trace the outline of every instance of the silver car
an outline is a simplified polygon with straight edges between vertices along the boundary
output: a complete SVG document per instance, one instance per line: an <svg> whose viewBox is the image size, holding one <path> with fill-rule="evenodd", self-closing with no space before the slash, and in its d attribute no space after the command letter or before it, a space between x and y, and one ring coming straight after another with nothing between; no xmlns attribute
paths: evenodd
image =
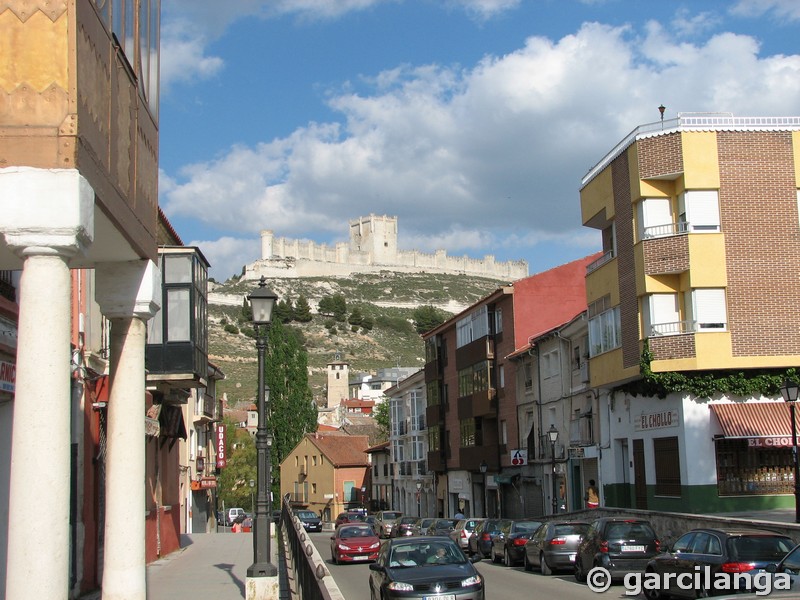
<svg viewBox="0 0 800 600"><path fill-rule="evenodd" d="M392 531L395 525L402 516L402 513L398 511L380 511L376 513L375 528L378 538L387 538L391 537Z"/></svg>
<svg viewBox="0 0 800 600"><path fill-rule="evenodd" d="M449 536L457 543L463 551L469 555L469 540L473 533L476 526L485 519L480 518L466 518L458 521L453 531L450 532Z"/></svg>
<svg viewBox="0 0 800 600"><path fill-rule="evenodd" d="M523 561L525 570L531 571L536 565L543 575L550 575L553 571L574 569L576 552L582 535L588 530L589 523L574 521L550 521L542 525L525 544Z"/></svg>

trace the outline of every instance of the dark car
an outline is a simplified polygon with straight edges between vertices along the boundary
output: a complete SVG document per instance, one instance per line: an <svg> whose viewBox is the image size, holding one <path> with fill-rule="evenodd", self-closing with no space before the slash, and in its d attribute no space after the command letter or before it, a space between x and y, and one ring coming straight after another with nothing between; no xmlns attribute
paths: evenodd
<svg viewBox="0 0 800 600"><path fill-rule="evenodd" d="M322 523L320 517L314 512L310 510L299 510L294 513L302 523L306 531L311 532L322 532Z"/></svg>
<svg viewBox="0 0 800 600"><path fill-rule="evenodd" d="M777 574L784 574L789 578L790 589L796 591L800 589L800 544L797 544L778 564L772 563L768 564L764 570L770 573Z"/></svg>
<svg viewBox="0 0 800 600"><path fill-rule="evenodd" d="M445 536L449 537L450 532L453 531L458 520L454 519L436 519L428 526L427 530L421 532L422 535L435 536Z"/></svg>
<svg viewBox="0 0 800 600"><path fill-rule="evenodd" d="M450 532L449 536L458 543L461 549L469 555L472 555L469 551L469 540L478 524L484 520L479 518L466 518L464 519L460 519L456 524L454 530Z"/></svg>
<svg viewBox="0 0 800 600"><path fill-rule="evenodd" d="M468 559L456 544L448 538L423 536L390 539L382 545L377 561L370 565L369 585L371 598L386 600L397 598L407 599L436 597L457 600L484 600L485 588L484 580L472 563L479 558Z"/></svg>
<svg viewBox="0 0 800 600"><path fill-rule="evenodd" d="M632 518L618 518L606 517L595 520L587 530L578 547L575 564L575 579L584 582L589 571L595 567L602 567L608 571L612 579L620 579L628 573L643 572L650 560L660 552L660 542L649 521Z"/></svg>
<svg viewBox="0 0 800 600"><path fill-rule="evenodd" d="M523 562L526 571L531 571L536 565L543 575L549 575L555 571L568 569L573 571L576 553L582 536L589 529L589 523L574 521L551 521L541 525L525 544Z"/></svg>
<svg viewBox="0 0 800 600"><path fill-rule="evenodd" d="M415 526L414 531L414 535L425 535L428 528L436 519L432 517L426 517L418 520Z"/></svg>
<svg viewBox="0 0 800 600"><path fill-rule="evenodd" d="M400 518L396 523L391 533L391 537L397 537L410 536L415 534L415 527L419 520L417 517L412 517L406 516Z"/></svg>
<svg viewBox="0 0 800 600"><path fill-rule="evenodd" d="M402 513L397 511L390 511L379 511L376 515L375 530L379 537L386 538L390 537L393 529L397 521L402 517Z"/></svg>
<svg viewBox="0 0 800 600"><path fill-rule="evenodd" d="M359 512L351 512L343 512L338 515L335 521L335 527L345 523L352 523L365 522L366 516Z"/></svg>
<svg viewBox="0 0 800 600"><path fill-rule="evenodd" d="M696 589L686 586L679 586L677 578L683 573L695 574L699 571L705 573L708 566L710 574L709 583L715 581L720 573L731 574L731 584L733 584L732 574L764 570L770 563L774 564L784 558L790 552L794 545L791 538L773 532L750 528L699 528L690 531L678 538L669 550L656 556L647 563L646 572L659 574L676 573L667 580L671 585L668 590L645 590L646 597L652 599L674 596L701 597L713 593L714 589ZM704 585L705 575L700 580L700 586Z"/></svg>
<svg viewBox="0 0 800 600"><path fill-rule="evenodd" d="M377 559L380 546L380 541L371 526L365 523L357 524L344 524L338 527L331 538L331 557L334 564L346 562L358 562L373 561Z"/></svg>
<svg viewBox="0 0 800 600"><path fill-rule="evenodd" d="M469 554L473 555L477 554L483 558L489 557L491 552L493 538L500 530L509 520L505 519L490 518L478 524L469 540Z"/></svg>
<svg viewBox="0 0 800 600"><path fill-rule="evenodd" d="M508 521L492 539L491 556L493 562L503 562L506 566L510 567L523 561L525 545L528 540L542 524L540 520L520 519Z"/></svg>

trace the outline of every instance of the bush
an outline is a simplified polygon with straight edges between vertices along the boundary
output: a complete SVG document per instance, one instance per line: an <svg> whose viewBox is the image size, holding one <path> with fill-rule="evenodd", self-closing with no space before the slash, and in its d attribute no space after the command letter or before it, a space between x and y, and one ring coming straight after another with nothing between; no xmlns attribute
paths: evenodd
<svg viewBox="0 0 800 600"><path fill-rule="evenodd" d="M239 328L232 324L229 324L225 325L224 330L225 332L237 335L239 334Z"/></svg>

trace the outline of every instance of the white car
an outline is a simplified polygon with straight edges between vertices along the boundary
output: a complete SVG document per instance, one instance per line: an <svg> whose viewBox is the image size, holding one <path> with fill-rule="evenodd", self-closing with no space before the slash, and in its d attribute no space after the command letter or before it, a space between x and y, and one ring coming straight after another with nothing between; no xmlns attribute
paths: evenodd
<svg viewBox="0 0 800 600"><path fill-rule="evenodd" d="M226 517L226 525L231 526L235 522L237 518L241 517L243 519L247 516L243 508L229 508Z"/></svg>

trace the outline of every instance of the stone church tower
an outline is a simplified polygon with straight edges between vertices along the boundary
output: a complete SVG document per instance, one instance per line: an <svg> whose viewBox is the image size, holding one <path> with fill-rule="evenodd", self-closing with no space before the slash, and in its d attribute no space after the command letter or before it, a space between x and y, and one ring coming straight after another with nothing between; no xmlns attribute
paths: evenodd
<svg viewBox="0 0 800 600"><path fill-rule="evenodd" d="M341 355L336 353L333 360L327 364L327 408L334 408L340 405L341 401L348 398L349 392L349 364L341 360Z"/></svg>

